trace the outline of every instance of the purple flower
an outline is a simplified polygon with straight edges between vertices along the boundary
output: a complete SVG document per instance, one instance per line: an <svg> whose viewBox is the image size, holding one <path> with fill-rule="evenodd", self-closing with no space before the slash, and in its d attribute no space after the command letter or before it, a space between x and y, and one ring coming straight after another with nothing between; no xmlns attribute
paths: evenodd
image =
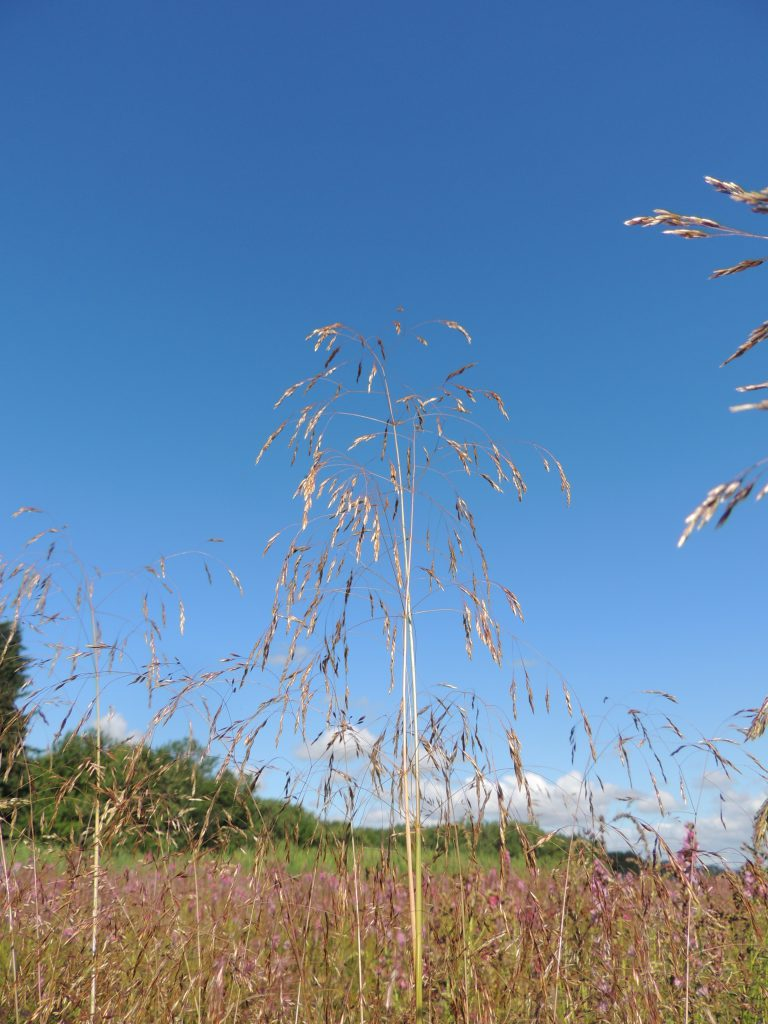
<svg viewBox="0 0 768 1024"><path fill-rule="evenodd" d="M686 823L685 832L680 850L677 852L676 857L677 862L684 871L687 878L691 881L698 878L698 873L696 868L696 864L699 854L699 846L694 823Z"/></svg>

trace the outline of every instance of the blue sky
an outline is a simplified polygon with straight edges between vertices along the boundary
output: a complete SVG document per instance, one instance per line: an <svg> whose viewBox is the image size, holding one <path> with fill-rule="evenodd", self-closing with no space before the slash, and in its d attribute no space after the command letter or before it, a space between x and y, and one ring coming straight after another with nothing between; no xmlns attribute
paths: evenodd
<svg viewBox="0 0 768 1024"><path fill-rule="evenodd" d="M0 550L12 556L28 524L7 518L21 504L45 509L45 523L69 523L70 543L85 564L128 571L165 553L201 549L209 536L225 538L214 552L238 571L247 595L218 586L212 599L199 566L177 563L189 624L178 655L196 669L249 646L268 617L274 562L260 560L264 540L296 514L289 501L296 480L278 456L255 468L254 456L275 422L274 397L313 364L303 338L315 326L340 319L371 335L389 330L397 304L407 322L449 317L471 329L478 378L506 395L512 439L534 439L558 454L573 483L573 506L565 509L554 482L530 467L530 500L519 508L477 493L492 562L522 600L527 619L517 636L542 685L564 676L590 713L636 705L644 688L670 690L679 697L678 719L707 735L721 732L736 710L758 704L765 692L764 509L744 508L726 530L698 535L681 552L674 547L683 518L711 486L765 454L765 429L758 415L731 416L734 385L764 378L764 353L719 371L718 365L765 315L760 272L710 283L709 270L767 252L757 243L685 242L623 227L623 220L658 206L753 226L755 218L705 187L705 173L762 188L766 154L753 100L763 92L765 10L754 0L723 8L715 3L388 4L82 3L5 4L0 15L0 87L4 155L0 165L0 335L3 339L4 514ZM556 776L570 768L562 729L544 721L528 727L537 765ZM114 702L132 730L147 726L147 708L134 694L118 692ZM363 671L354 681L361 702L377 702ZM118 592L116 613L128 620L134 605ZM426 672L441 673L439 641Z"/></svg>

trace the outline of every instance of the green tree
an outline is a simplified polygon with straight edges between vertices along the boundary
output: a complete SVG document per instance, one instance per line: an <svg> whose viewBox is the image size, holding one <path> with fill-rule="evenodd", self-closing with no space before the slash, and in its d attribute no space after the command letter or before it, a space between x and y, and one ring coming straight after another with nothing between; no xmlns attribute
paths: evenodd
<svg viewBox="0 0 768 1024"><path fill-rule="evenodd" d="M8 801L17 797L24 782L25 774L23 756L29 716L18 705L22 689L26 682L27 663L24 653L18 625L8 622L0 622L0 812L4 817L9 811Z"/></svg>
<svg viewBox="0 0 768 1024"><path fill-rule="evenodd" d="M275 842L285 838L303 843L310 841L318 822L296 805L254 798L250 782L227 770L219 772L215 760L196 744L182 741L154 747L115 743L102 748L100 795L105 844L148 851L165 851L248 845L257 835L268 833ZM97 794L96 737L93 731L65 736L49 750L29 762L36 835L60 842L85 843L92 827Z"/></svg>

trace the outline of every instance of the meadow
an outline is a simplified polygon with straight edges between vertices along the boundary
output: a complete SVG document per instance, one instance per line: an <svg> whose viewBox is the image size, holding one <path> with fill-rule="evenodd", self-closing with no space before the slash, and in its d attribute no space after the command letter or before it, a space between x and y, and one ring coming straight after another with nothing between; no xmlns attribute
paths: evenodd
<svg viewBox="0 0 768 1024"><path fill-rule="evenodd" d="M2 943L2 1003L6 1021L74 1022L88 1020L92 970L98 979L98 1021L171 1022L403 1022L415 1019L406 875L385 862L310 865L294 874L273 854L226 862L212 857L140 859L102 869L95 957L91 956L93 874L88 859L71 851L62 862L10 864L4 876L3 911L8 927ZM528 866L511 866L503 853L494 869L466 864L460 873L425 870L424 994L427 1019L434 1022L597 1022L758 1024L768 1014L768 876L757 866L712 875L699 869L694 849L684 850L673 862L618 874L585 846L577 846L556 866L540 867L532 853Z"/></svg>

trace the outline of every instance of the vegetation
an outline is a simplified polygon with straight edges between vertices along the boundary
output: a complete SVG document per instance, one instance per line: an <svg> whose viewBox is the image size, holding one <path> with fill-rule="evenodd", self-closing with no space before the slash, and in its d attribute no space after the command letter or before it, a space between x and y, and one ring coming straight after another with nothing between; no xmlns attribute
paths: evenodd
<svg viewBox="0 0 768 1024"><path fill-rule="evenodd" d="M93 832L93 815L97 794L102 797L103 841L109 848L159 852L226 846L236 834L253 834L257 827L286 830L302 842L312 830L313 818L298 807L265 800L254 801L247 780L239 780L230 772L216 773L215 761L195 743L176 742L154 748L126 743L107 744L102 749L101 782L97 783L96 763L97 737L94 731L67 735L50 750L28 761L33 810L17 821L20 828L30 828L40 839L86 847Z"/></svg>
<svg viewBox="0 0 768 1024"><path fill-rule="evenodd" d="M765 481L768 464L767 456L739 472L734 477L711 488L704 499L687 517L678 543L681 547L692 533L716 519L716 528L728 521L735 508L753 495L758 502L768 495L768 485ZM728 225L708 217L675 214L665 209L655 209L652 215L635 217L625 222L627 226L662 227L664 234L693 240L734 238L768 241L768 234ZM768 213L768 189L748 190L735 183L708 176L704 179L712 188L759 216ZM768 319L752 328L748 336L722 363L723 367L742 357L768 338ZM723 279L762 266L768 257L747 257L734 264L714 270L710 279ZM746 734L749 741L761 737L768 727L768 695L756 711ZM759 846L768 836L768 798L759 810L755 818L754 841ZM741 402L731 407L731 412L768 411L768 398L756 401ZM767 381L737 386L736 391L750 396L767 391Z"/></svg>
<svg viewBox="0 0 768 1024"><path fill-rule="evenodd" d="M5 818L10 810L11 802L17 799L24 782L22 758L28 723L28 716L19 705L22 690L26 682L26 664L18 625L10 622L0 622L0 816Z"/></svg>
<svg viewBox="0 0 768 1024"><path fill-rule="evenodd" d="M768 926L768 878L759 868L710 878L684 866L664 874L647 866L637 874L618 875L585 851L553 870L534 865L518 873L498 867L454 876L425 873L425 1011L432 1024L529 1021L545 1024L685 1024L757 1024L768 1015L768 954L763 937ZM355 1020L404 1023L413 1020L412 966L407 945L408 880L383 868L326 871L321 866L293 877L277 864L256 858L249 865L165 859L104 872L95 965L99 979L98 1019L148 1024L158 1021L255 1024ZM9 878L5 905L12 918L19 1020L55 1022L88 1020L90 945L90 874L82 860L72 857L66 865L16 866ZM3 993L11 1022L14 1018L8 937L2 942Z"/></svg>
<svg viewBox="0 0 768 1024"><path fill-rule="evenodd" d="M534 797L518 734L518 679L533 713L538 701L527 671L508 676L510 714L499 710L497 682L487 696L429 679L416 654L431 622L440 622L439 642L447 646L452 622L460 654L487 653L489 672L500 671L522 612L516 593L491 573L477 518L457 484L476 479L489 493L523 499L527 486L517 462L470 414L485 405L505 423L508 414L499 393L472 383L473 362L451 369L432 389L394 391L396 353L409 336L398 320L387 346L335 324L309 335L321 368L288 388L278 402L302 402L270 435L258 459L287 431L291 463L305 460L296 493L302 507L278 570L271 619L249 656L230 655L214 671L192 676L161 650L169 600L178 601L180 632L187 619L164 559L146 568L158 591L141 597L147 664L134 666L126 635L107 636L99 617L98 578L81 570L75 596L57 590L54 536L41 567L25 560L0 565L0 612L46 636L78 616L75 644L51 637L34 666L14 647L7 692L8 779L22 779L0 833L3 933L0 937L0 1019L46 1023L169 1020L178 1024L270 1024L344 1020L478 1024L524 1020L550 1024L753 1022L765 1020L768 967L763 936L768 923L768 877L756 851L740 871L704 869L693 828L676 853L658 828L633 815L634 781L621 817L641 835L642 856L605 851L606 824L594 810L592 781L575 772L587 830L547 833L521 818L521 799L534 821ZM211 745L230 744L222 763L196 742L157 746L110 742L101 726L100 703L110 686L129 682L166 701L154 714L153 727L196 701L209 718ZM264 799L251 776L234 771L270 733L278 739L293 726L323 774L318 816L289 800ZM383 639L380 662L365 648L365 670L379 672L392 696L391 716L374 736L351 711L357 639L368 628ZM642 712L633 707L615 745L629 778L644 758L662 818L665 768ZM62 703L73 690L61 731L76 707L82 721L41 753L23 749L28 713ZM597 786L600 738L563 682L572 751L582 743ZM262 698L252 717L217 726L228 692L247 681ZM514 775L503 779L483 734L483 717L504 735ZM388 828L359 827L361 804L372 797L391 812ZM569 498L569 483L557 459L538 445L529 448ZM427 338L420 332L400 354L416 379ZM16 714L22 679L37 671L34 694ZM661 728L671 731L685 757L693 746L666 714ZM723 773L736 769L714 742L702 741ZM462 346L472 340L459 323L440 322ZM220 708L210 710L210 695L220 682L226 685ZM553 698L548 689L538 702L547 714ZM347 820L329 820L341 804ZM61 575L70 584L72 561Z"/></svg>
<svg viewBox="0 0 768 1024"><path fill-rule="evenodd" d="M390 864L394 870L404 870L406 864L403 829L355 828L341 820L322 821L296 803L258 796L253 783L226 769L218 771L216 761L194 742L175 742L153 748L125 743L109 743L102 748L102 780L99 794L95 772L97 736L93 730L81 734L69 733L50 749L26 761L31 796L16 809L10 839L22 845L36 842L40 848L87 850L93 835L93 808L101 795L104 850L127 863L143 854L162 855L224 854L251 862L257 854L286 864L289 870L317 867L318 859L329 867L350 861L352 838L368 866ZM501 849L514 865L523 868L527 851L535 847L542 864L560 863L567 855L569 841L557 836L548 837L533 824L519 824L502 837L497 823L466 823L450 826L433 826L422 831L426 862L432 871L456 870L469 863L488 868L498 864Z"/></svg>
<svg viewBox="0 0 768 1024"><path fill-rule="evenodd" d="M768 484L761 482L768 467L768 456L735 475L731 480L713 487L704 499L686 519L684 529L678 543L682 546L694 530L700 529L717 517L716 526L722 526L730 517L735 508L753 494L758 501L768 494ZM652 215L635 217L625 222L627 226L662 227L664 234L686 239L736 238L768 241L768 235L730 226L708 217L676 214L664 209L655 209ZM768 214L768 189L749 191L734 183L706 176L705 181L714 189L757 214ZM742 357L768 338L768 319L754 328L747 337L722 363L723 367ZM713 270L711 279L723 279L763 265L768 257L743 259L735 264ZM732 405L731 412L768 410L768 399ZM737 386L737 392L750 394L768 389L768 382ZM768 719L768 704L764 713Z"/></svg>
<svg viewBox="0 0 768 1024"><path fill-rule="evenodd" d="M505 643L501 608L522 619L521 605L513 590L491 573L476 518L458 481L473 481L499 495L509 492L520 502L528 489L517 463L477 417L479 408L509 420L501 394L472 380L476 362L464 362L422 391L413 385L431 324L408 328L398 318L391 338L369 337L339 322L324 326L307 336L318 364L317 371L289 386L274 405L297 404L267 439L257 457L257 463L287 428L291 465L307 450L296 492L303 504L300 525L289 539L277 581L271 620L255 651L265 669L277 637L286 635L287 650L275 697L282 718L289 702L302 731L306 729L321 684L325 696L328 746L364 748L349 713L349 669L352 639L366 620L380 630L390 693L397 693L389 734L384 730L367 752L374 786L397 802L404 824L409 886L410 938L413 952L416 1021L423 1020L423 834L426 794L423 774L434 772L449 792L456 760L475 768L478 790L484 787L483 746L464 709L439 696L428 697L416 640L446 605L470 660L477 641L499 669L503 663ZM547 472L555 466L565 498L570 500L570 484L560 463L548 450L533 445ZM436 321L464 343L471 344L470 333L456 321ZM523 787L518 736L510 727L507 740ZM349 784L346 796L354 803L356 786Z"/></svg>

